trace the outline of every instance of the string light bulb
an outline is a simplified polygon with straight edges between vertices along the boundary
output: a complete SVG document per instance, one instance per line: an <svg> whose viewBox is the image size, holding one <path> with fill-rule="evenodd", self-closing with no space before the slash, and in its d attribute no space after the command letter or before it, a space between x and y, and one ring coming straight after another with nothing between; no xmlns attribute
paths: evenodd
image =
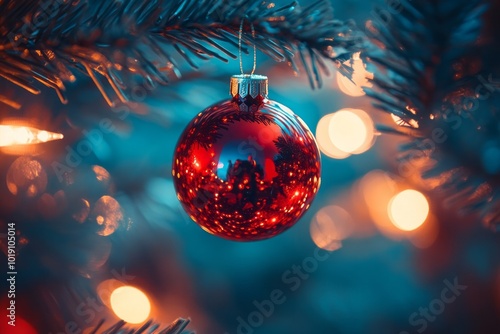
<svg viewBox="0 0 500 334"><path fill-rule="evenodd" d="M406 231L413 231L420 227L427 219L429 212L429 204L425 196L421 193L412 189L407 189L395 195L388 204L389 217L394 225L401 230Z"/></svg>
<svg viewBox="0 0 500 334"><path fill-rule="evenodd" d="M25 126L11 125L0 125L0 147L5 147L19 145L26 145L42 143L55 140L59 140L65 137L61 134L47 131Z"/></svg>

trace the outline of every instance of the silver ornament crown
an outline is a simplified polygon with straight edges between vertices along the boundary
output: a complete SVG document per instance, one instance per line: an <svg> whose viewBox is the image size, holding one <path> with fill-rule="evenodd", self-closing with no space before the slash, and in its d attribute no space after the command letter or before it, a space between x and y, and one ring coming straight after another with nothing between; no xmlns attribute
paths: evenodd
<svg viewBox="0 0 500 334"><path fill-rule="evenodd" d="M255 98L260 95L262 98L267 98L268 94L268 78L267 76L251 74L243 74L239 75L232 75L230 83L230 93L232 97L238 96L243 99L250 97Z"/></svg>

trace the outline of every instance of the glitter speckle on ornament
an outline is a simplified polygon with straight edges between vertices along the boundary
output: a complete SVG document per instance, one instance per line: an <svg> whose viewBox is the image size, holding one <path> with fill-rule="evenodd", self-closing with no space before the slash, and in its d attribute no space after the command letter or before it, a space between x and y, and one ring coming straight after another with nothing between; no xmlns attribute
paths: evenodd
<svg viewBox="0 0 500 334"><path fill-rule="evenodd" d="M277 235L294 225L310 205L320 185L320 156L314 137L304 123L288 108L276 102L267 99L267 77L242 75L233 77L231 81L232 99L213 105L200 114L187 126L176 147L172 173L178 198L191 218L207 232L232 240L247 241L265 239Z"/></svg>

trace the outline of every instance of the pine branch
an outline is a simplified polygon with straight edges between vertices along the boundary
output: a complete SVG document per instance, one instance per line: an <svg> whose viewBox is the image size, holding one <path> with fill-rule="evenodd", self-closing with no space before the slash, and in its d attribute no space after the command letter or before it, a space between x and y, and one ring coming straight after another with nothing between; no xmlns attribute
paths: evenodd
<svg viewBox="0 0 500 334"><path fill-rule="evenodd" d="M466 1L401 1L402 12L392 16L388 25L380 21L373 21L373 26L367 31L375 46L367 53L367 57L381 69L373 81L378 90L366 89L368 95L378 101L379 108L399 116L406 125L417 122L425 122L439 113L444 100L459 88L470 84L471 75L466 75L463 68L458 69L464 58L474 52L473 47L480 33L481 16L487 7L480 0Z"/></svg>
<svg viewBox="0 0 500 334"><path fill-rule="evenodd" d="M399 117L404 128L396 132L406 136L410 141L407 146L401 148L400 171L429 189L438 190L447 198L446 204L461 213L479 216L484 224L494 229L500 229L500 166L497 158L490 158L487 152L500 151L500 114L498 110L500 84L489 82L484 78L498 78L500 74L498 63L492 56L500 51L500 45L496 33L488 24L498 26L495 7L490 3L479 0L468 1L464 0L424 0L420 1L401 1L401 12L393 14L388 22L374 21L368 33L374 43L366 54L368 59L378 67L379 71L375 73L374 88L366 91L376 102L376 107Z"/></svg>
<svg viewBox="0 0 500 334"><path fill-rule="evenodd" d="M152 1L134 0L86 0L3 0L0 4L0 76L9 81L35 94L41 93L36 81L54 89L63 103L67 102L64 83L77 81L77 71L90 76L110 106L115 103L112 92L123 102L127 102L130 94L132 77L138 75L153 85L165 85L181 76L175 57L180 55L192 68L197 68L195 59L217 58L223 61L236 57L238 47L237 38L241 19L245 17L255 26L256 38L252 40L248 23L242 40L246 43L255 43L258 49L276 61L287 61L297 71L299 62L303 64L313 87L321 85L321 73L327 72L324 60L334 61L340 68L342 62L360 48L348 26L334 19L328 2L321 0L303 9L296 2L277 9L274 4L257 1L235 0L156 0ZM296 53L300 55L300 61L295 58Z"/></svg>
<svg viewBox="0 0 500 334"><path fill-rule="evenodd" d="M136 330L131 329L126 327L126 322L122 321L119 321L112 326L106 329L103 329L104 320L101 320L96 326L89 334L99 334L97 333L106 334L134 334L145 333L147 330L147 333L152 333L156 331L161 334L189 334L193 332L189 331L184 331L191 319L178 318L168 326L164 328L160 328L160 325L155 323L152 319L146 322L146 323Z"/></svg>

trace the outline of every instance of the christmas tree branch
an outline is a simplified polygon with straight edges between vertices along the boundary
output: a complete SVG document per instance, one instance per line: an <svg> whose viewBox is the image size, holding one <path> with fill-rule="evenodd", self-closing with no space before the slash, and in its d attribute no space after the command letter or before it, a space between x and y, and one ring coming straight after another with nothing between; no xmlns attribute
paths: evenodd
<svg viewBox="0 0 500 334"><path fill-rule="evenodd" d="M440 112L443 101L450 93L467 84L471 77L460 73L464 69L455 67L470 53L475 51L471 48L477 39L480 31L481 15L487 7L480 1L427 1L400 1L400 12L390 16L390 22L372 21L372 26L367 31L375 46L365 55L382 70L373 79L376 89L365 89L368 95L376 100L376 106L401 118L402 124L416 128L415 124L425 122Z"/></svg>
<svg viewBox="0 0 500 334"><path fill-rule="evenodd" d="M374 88L365 90L375 101L375 106L398 117L402 126L397 130L382 127L384 131L408 136L409 143L401 148L398 170L402 175L420 183L422 187L437 190L446 197L446 204L464 214L474 214L482 219L484 224L496 230L500 229L500 166L497 159L489 156L494 149L500 151L500 119L498 109L500 87L494 78L500 76L498 61L493 59L500 48L494 29L484 29L489 24L498 25L491 3L479 0L427 0L417 1L401 0L397 11L387 20L374 20L367 30L373 43L365 55L377 68L373 78Z"/></svg>
<svg viewBox="0 0 500 334"><path fill-rule="evenodd" d="M190 321L190 319L179 318L166 327L161 329L159 324L155 323L153 320L149 320L137 329L136 330L127 328L126 325L127 323L123 321L119 321L107 329L103 329L104 319L99 322L91 331L90 334L119 334L124 333L131 334L148 333L152 333L156 331L161 334L191 334L191 331L184 331Z"/></svg>
<svg viewBox="0 0 500 334"><path fill-rule="evenodd" d="M9 81L35 94L41 93L35 81L54 89L62 102L66 102L65 83L77 81L76 72L80 72L90 77L110 105L114 105L116 95L121 102L128 102L131 78L138 75L152 85L164 85L180 76L180 70L175 58L179 54L192 67L197 68L195 59L217 58L224 61L230 58L236 58L238 47L237 35L243 17L254 25L256 33L255 39L251 38L249 24L244 25L243 44L255 43L258 49L276 61L286 61L298 72L298 63L302 63L313 87L321 85L321 73L327 71L324 59L333 61L341 68L341 63L360 48L350 28L343 23L334 19L328 2L321 0L305 8L300 7L296 2L277 9L274 4L256 1L236 0L159 0L153 1L131 0L116 1L74 0L6 0L0 3L0 76Z"/></svg>

